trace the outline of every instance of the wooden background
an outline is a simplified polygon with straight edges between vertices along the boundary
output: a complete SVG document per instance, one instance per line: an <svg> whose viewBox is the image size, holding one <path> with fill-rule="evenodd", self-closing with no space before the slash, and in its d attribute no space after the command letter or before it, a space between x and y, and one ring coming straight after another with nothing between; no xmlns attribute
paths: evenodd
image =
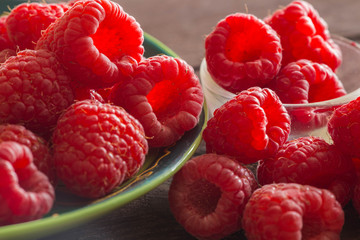
<svg viewBox="0 0 360 240"><path fill-rule="evenodd" d="M277 9L277 7L286 5L291 1L271 0L141 0L117 0L124 10L137 19L144 31L156 37L172 49L182 58L198 70L204 54L204 37L211 32L216 23L227 15L236 12L247 12L262 18ZM194 238L185 232L181 226L173 219L168 206L167 193L171 178L151 192L105 216L78 227L41 239L45 240L96 240L100 239L107 240L115 240L119 239L130 240L189 240ZM352 0L309 0L329 25L330 32L355 40L360 39L360 13L360 1ZM354 215L352 207L346 209L348 217L341 239L345 240L360 239L360 222L358 216ZM241 232L227 239L245 239Z"/></svg>

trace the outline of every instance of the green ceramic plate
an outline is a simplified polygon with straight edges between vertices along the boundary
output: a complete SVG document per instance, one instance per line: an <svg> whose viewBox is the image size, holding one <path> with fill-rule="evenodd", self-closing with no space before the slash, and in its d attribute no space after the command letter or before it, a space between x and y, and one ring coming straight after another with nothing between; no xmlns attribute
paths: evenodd
<svg viewBox="0 0 360 240"><path fill-rule="evenodd" d="M63 187L57 188L55 205L50 213L43 218L35 221L7 226L0 227L0 239L34 239L50 235L85 223L98 217L102 216L119 207L145 194L165 181L178 171L183 165L194 153L201 141L201 133L207 121L207 113L204 109L201 114L199 123L195 128L185 134L175 145L165 149L152 150L148 155L145 163L138 175L121 185L110 194L104 198L93 201L76 197L71 194ZM145 39L144 44L146 57L161 54L177 57L174 52L158 40L151 36L145 33Z"/></svg>

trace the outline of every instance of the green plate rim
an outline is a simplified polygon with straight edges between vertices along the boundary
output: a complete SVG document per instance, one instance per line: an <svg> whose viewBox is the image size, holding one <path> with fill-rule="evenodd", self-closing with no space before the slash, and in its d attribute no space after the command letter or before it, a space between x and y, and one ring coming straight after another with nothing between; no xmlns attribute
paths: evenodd
<svg viewBox="0 0 360 240"><path fill-rule="evenodd" d="M152 190L171 177L176 173L195 152L202 140L202 132L206 125L208 116L206 104L204 101L203 111L204 113L204 123L199 134L189 148L184 153L180 161L179 161L172 167L170 171L158 176L147 183L113 197L100 202L90 204L79 209L58 215L49 216L38 220L17 224L0 227L0 239L21 239L25 236L30 239L49 236L53 234L79 226L96 218L105 215L111 211L122 206ZM179 57L177 54L163 43L151 35L144 32L144 45L148 44L157 51L170 56Z"/></svg>

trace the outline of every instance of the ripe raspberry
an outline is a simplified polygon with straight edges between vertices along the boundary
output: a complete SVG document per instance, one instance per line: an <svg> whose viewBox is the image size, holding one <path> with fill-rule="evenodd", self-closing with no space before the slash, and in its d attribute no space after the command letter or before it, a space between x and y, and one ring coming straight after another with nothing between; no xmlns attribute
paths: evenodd
<svg viewBox="0 0 360 240"><path fill-rule="evenodd" d="M355 157L360 157L360 138L359 140L360 132L360 128L359 124L360 116L360 97L354 100L335 109L328 122L328 132L332 139L334 143L344 154L349 155Z"/></svg>
<svg viewBox="0 0 360 240"><path fill-rule="evenodd" d="M248 240L254 239L259 240L275 239L280 240L300 240L321 239L334 240L340 239L340 233L344 224L344 211L334 196L330 191L310 186L291 183L268 184L255 191L246 205L243 216L242 222L245 233Z"/></svg>
<svg viewBox="0 0 360 240"><path fill-rule="evenodd" d="M262 87L276 76L280 68L280 64L282 57L282 52L280 40L275 31L261 20L253 15L240 13L235 13L218 22L214 30L206 37L205 44L205 54L208 71L216 82L225 89L234 93L256 86Z"/></svg>
<svg viewBox="0 0 360 240"><path fill-rule="evenodd" d="M170 186L169 192L169 200L170 208L175 218L185 229L188 232L199 239L220 239L241 229L241 220L244 207L253 191L257 188L256 180L252 172L237 162L228 157L214 154L205 154L193 158L187 162L181 170L175 174Z"/></svg>
<svg viewBox="0 0 360 240"><path fill-rule="evenodd" d="M150 146L155 147L169 146L179 140L185 132L195 127L199 120L203 102L203 95L201 86L193 68L184 61L178 58L163 55L151 57L142 61L139 65L132 78L125 81L114 86L109 99L115 104L124 108L131 114L139 120L143 126Z"/></svg>
<svg viewBox="0 0 360 240"><path fill-rule="evenodd" d="M124 12L121 6L114 2L107 0L85 0L75 2L69 10L53 24L47 29L37 43L36 49L40 49L44 48L53 51L65 67L69 75L75 80L91 88L99 88L112 86L116 82L120 81L123 77L132 74L138 63L142 58L144 50L142 44L144 39L143 32L139 25L133 17Z"/></svg>
<svg viewBox="0 0 360 240"><path fill-rule="evenodd" d="M306 59L302 59L290 63L283 67L274 80L269 83L268 87L275 91L283 103L298 104L317 102L336 98L345 95L346 92L341 82L333 71L325 64L316 63ZM322 112L316 111L316 108L294 108L288 107L287 109L292 119L292 128L297 131L308 130L325 126L332 111L324 111Z"/></svg>
<svg viewBox="0 0 360 240"><path fill-rule="evenodd" d="M16 48L14 44L9 38L9 36L7 32L6 21L8 15L3 15L1 16L0 17L0 51L6 49L10 49L15 50Z"/></svg>
<svg viewBox="0 0 360 240"><path fill-rule="evenodd" d="M25 125L26 128L41 136L48 135L56 123L58 117L64 109L68 107L73 101L74 96L70 84L70 79L65 73L62 67L53 54L45 50L25 50L18 53L17 56L8 58L0 67L0 124L9 123Z"/></svg>
<svg viewBox="0 0 360 240"><path fill-rule="evenodd" d="M206 143L207 152L214 152L231 156L245 164L253 163L262 158L270 157L275 154L281 145L286 142L290 131L290 117L277 96L272 90L265 88L254 87L241 92L219 108L215 110L214 115L207 123L207 125L203 132L203 138Z"/></svg>
<svg viewBox="0 0 360 240"><path fill-rule="evenodd" d="M6 141L0 143L0 207L0 225L5 225L25 222L38 219L50 211L53 205L55 196L54 189L44 174L36 168L32 161L32 154L30 149L24 145L23 145L16 142Z"/></svg>
<svg viewBox="0 0 360 240"><path fill-rule="evenodd" d="M312 5L305 1L294 1L285 7L277 10L272 15L265 19L265 22L269 24L279 35L283 49L283 54L282 65L286 65L291 62L301 59L308 59L317 62L327 64L334 72L341 63L342 55L339 46L331 39L327 24Z"/></svg>
<svg viewBox="0 0 360 240"><path fill-rule="evenodd" d="M33 162L37 168L45 174L49 179L52 184L55 185L56 180L54 168L52 161L52 156L47 142L42 138L24 127L24 126L12 124L4 124L0 126L0 143L6 141L12 141L17 142L26 146L31 150L33 157Z"/></svg>
<svg viewBox="0 0 360 240"><path fill-rule="evenodd" d="M348 203L351 198L356 177L353 164L351 158L345 156L333 145L328 144L325 140L319 137L303 137L287 142L281 147L274 157L267 158L259 161L257 172L257 176L258 180L261 185L284 182L285 183L296 183L310 185L320 188L324 188L330 190L336 197L339 203L344 206Z"/></svg>
<svg viewBox="0 0 360 240"><path fill-rule="evenodd" d="M134 175L144 163L148 148L143 129L140 123L123 109L119 107L108 104L104 104L94 100L83 100L75 103L67 109L59 119L53 136L54 152L54 162L58 178L62 180L65 184L73 193L83 197L94 198L103 196L111 191L126 179Z"/></svg>
<svg viewBox="0 0 360 240"><path fill-rule="evenodd" d="M62 16L64 12L68 10L68 6L65 4L55 4L37 3L34 2L30 3L23 3L13 8L7 18L6 23L7 30L10 40L22 50L27 49L34 49L36 43L40 37L42 32L52 23L58 18Z"/></svg>
<svg viewBox="0 0 360 240"><path fill-rule="evenodd" d="M332 99L345 95L346 92L341 82L336 75L327 65L314 62L304 59L302 59L288 64L282 68L274 80L269 83L268 87L275 91L283 103L291 103L300 104L316 102Z"/></svg>

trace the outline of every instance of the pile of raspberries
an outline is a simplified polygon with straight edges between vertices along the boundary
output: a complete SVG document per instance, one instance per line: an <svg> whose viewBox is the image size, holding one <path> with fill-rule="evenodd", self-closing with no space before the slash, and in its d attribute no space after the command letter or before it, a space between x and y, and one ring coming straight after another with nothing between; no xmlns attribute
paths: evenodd
<svg viewBox="0 0 360 240"><path fill-rule="evenodd" d="M236 94L233 98L214 111L203 132L203 137L206 147L206 153L193 157L174 175L169 191L169 200L170 208L176 220L184 227L186 231L198 239L217 240L242 231L247 239L262 240L339 239L344 223L344 207L351 203L360 215L360 116L360 98L336 108L326 121L327 131L331 138L329 142L318 136L305 136L292 140L288 139L294 120L282 103L292 103L301 104L326 100L342 96L347 94L336 73L342 59L341 50L331 38L326 23L311 4L304 1L294 1L284 7L280 8L263 20L247 13L234 13L218 22L214 29L205 39L205 57L208 71L219 86ZM308 115L305 111L298 116L306 122Z"/></svg>
<svg viewBox="0 0 360 240"><path fill-rule="evenodd" d="M95 199L108 194L123 182L137 174L143 164L150 149L172 146L187 132L198 124L203 105L203 95L201 85L192 67L180 58L161 55L145 58L143 45L144 35L139 23L118 4L109 0L75 0L65 3L48 4L44 3L24 3L15 7L8 13L0 17L0 193L0 226L34 220L42 217L50 211L55 201L56 188L61 181L72 193L80 197Z"/></svg>

